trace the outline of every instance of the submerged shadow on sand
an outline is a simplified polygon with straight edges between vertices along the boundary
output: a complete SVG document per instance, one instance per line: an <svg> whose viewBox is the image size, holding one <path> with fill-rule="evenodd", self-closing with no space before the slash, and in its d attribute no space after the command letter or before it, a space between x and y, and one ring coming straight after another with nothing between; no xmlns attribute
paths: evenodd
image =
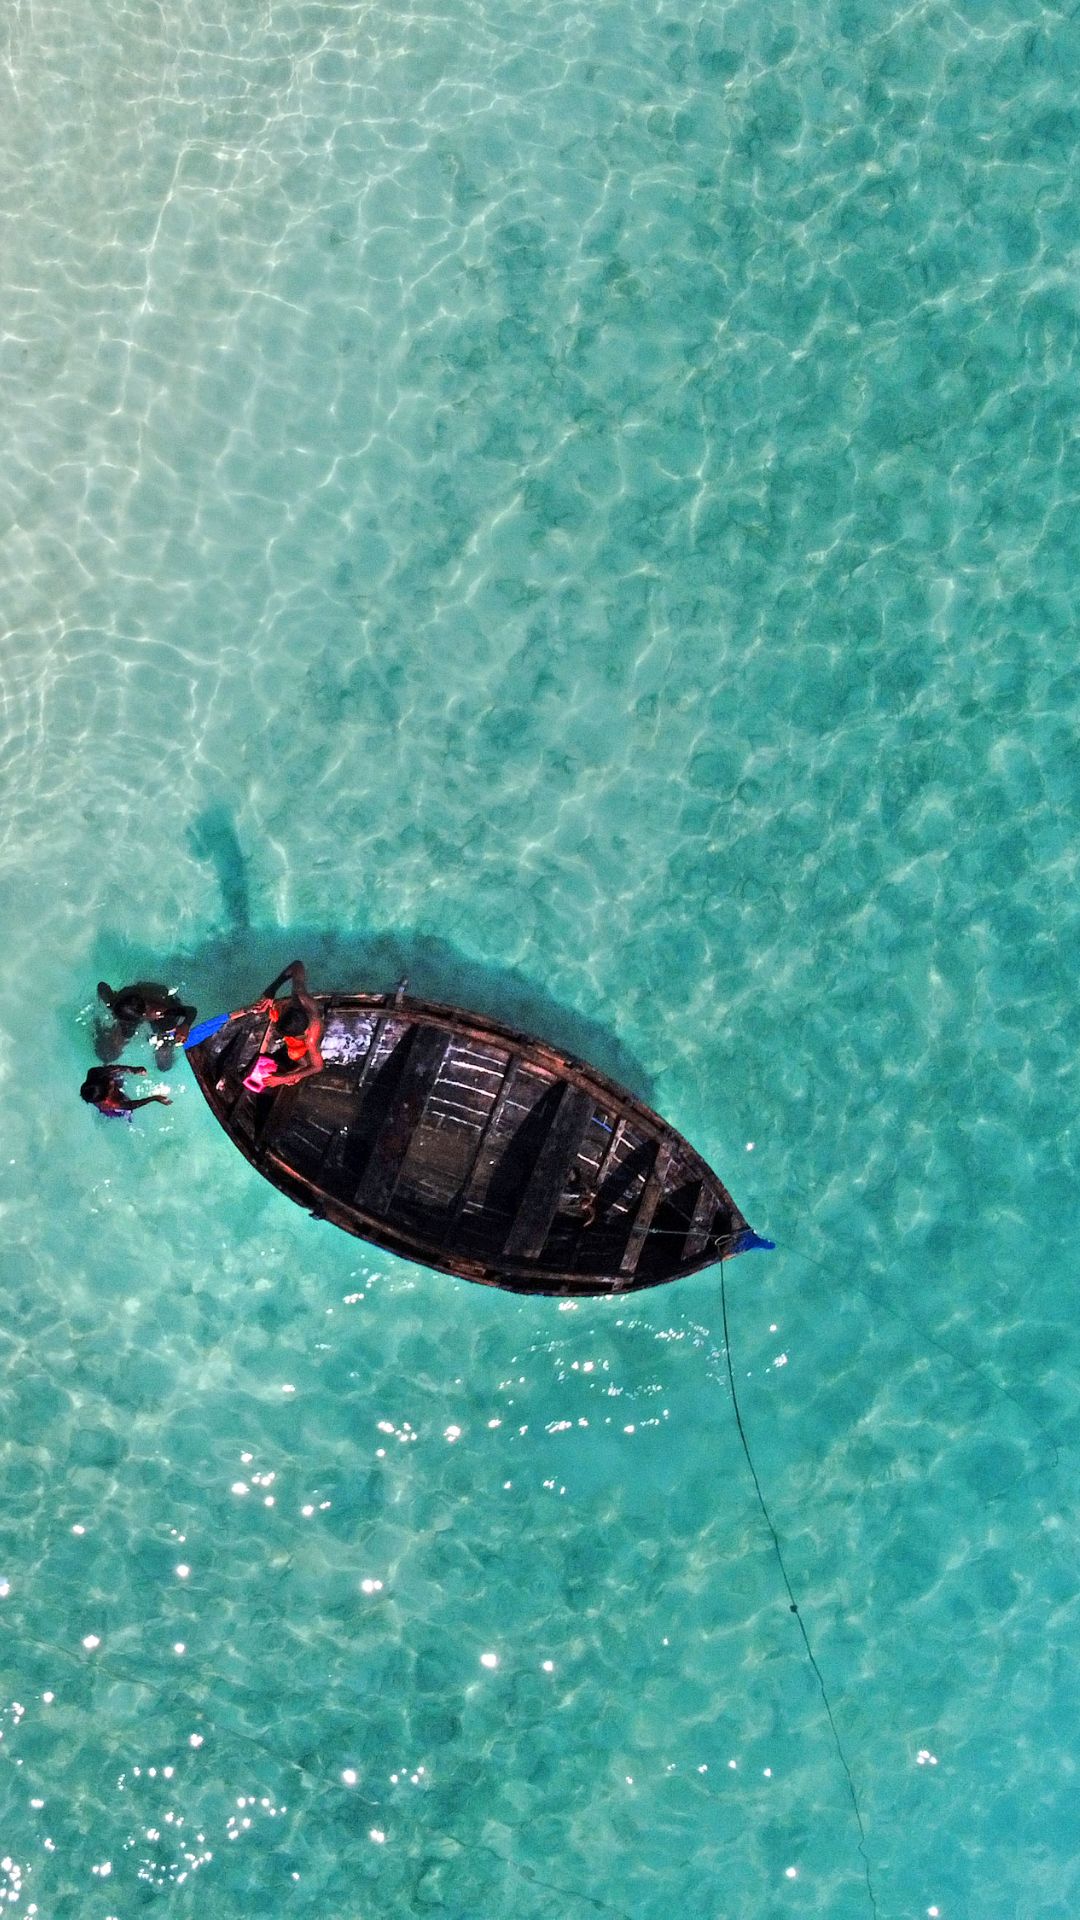
<svg viewBox="0 0 1080 1920"><path fill-rule="evenodd" d="M221 893L226 925L235 932L248 928L251 920L249 862L242 849L231 814L225 806L219 803L210 806L197 815L185 835L188 848L195 857L212 868Z"/></svg>
<svg viewBox="0 0 1080 1920"><path fill-rule="evenodd" d="M651 1104L651 1080L634 1054L602 1023L560 1002L522 972L477 961L446 941L398 928L391 934L364 929L330 931L310 925L249 926L216 934L191 948L164 952L101 940L94 948L94 975L118 985L137 979L154 979L178 988L182 998L196 1004L200 1019L250 1003L289 960L303 959L312 991L386 991L406 974L411 996L447 1003L493 1017L583 1059Z"/></svg>

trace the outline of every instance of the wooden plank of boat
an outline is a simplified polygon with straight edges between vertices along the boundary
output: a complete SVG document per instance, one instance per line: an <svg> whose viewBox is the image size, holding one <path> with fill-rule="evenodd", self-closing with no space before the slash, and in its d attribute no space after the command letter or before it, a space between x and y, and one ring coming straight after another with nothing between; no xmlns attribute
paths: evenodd
<svg viewBox="0 0 1080 1920"><path fill-rule="evenodd" d="M611 1129L609 1141L598 1168L596 1176L596 1185L598 1189L603 1185L622 1145L627 1125L626 1115L621 1115Z"/></svg>
<svg viewBox="0 0 1080 1920"><path fill-rule="evenodd" d="M449 1242L463 1215L470 1206L475 1206L479 1198L485 1149L498 1127L511 1096L518 1067L517 1057L510 1053L506 1058L503 1075L488 1114L481 1128L476 1132L470 1164L465 1174L445 1225L444 1242Z"/></svg>
<svg viewBox="0 0 1080 1920"><path fill-rule="evenodd" d="M683 1248L683 1257L688 1260L697 1259L707 1242L709 1227L716 1210L715 1197L707 1182L701 1182Z"/></svg>
<svg viewBox="0 0 1080 1920"><path fill-rule="evenodd" d="M253 1098L252 1139L258 1150L264 1154L274 1151L289 1127L295 1109L300 1103L301 1086L282 1088L273 1099Z"/></svg>
<svg viewBox="0 0 1080 1920"><path fill-rule="evenodd" d="M356 1088L358 1101L380 1055L383 1041L390 1026L393 1011L389 1010L374 1021Z"/></svg>
<svg viewBox="0 0 1080 1920"><path fill-rule="evenodd" d="M324 1020L324 1072L291 1087L252 1098L242 1093L241 1078L266 1036L265 1015L244 1015L188 1052L199 1085L221 1125L259 1171L289 1197L342 1228L401 1256L474 1280L523 1292L584 1295L614 1293L665 1283L762 1242L752 1233L725 1187L683 1138L638 1099L587 1065L528 1035L460 1009L387 994L316 995Z"/></svg>
<svg viewBox="0 0 1080 1920"><path fill-rule="evenodd" d="M546 1136L538 1154L503 1250L509 1261L535 1259L541 1252L594 1110L595 1100L586 1090L571 1084L564 1084Z"/></svg>
<svg viewBox="0 0 1080 1920"><path fill-rule="evenodd" d="M664 1138L658 1145L653 1166L646 1180L620 1262L620 1274L633 1275L658 1206L663 1195L675 1148L675 1142Z"/></svg>
<svg viewBox="0 0 1080 1920"><path fill-rule="evenodd" d="M416 1024L407 1035L408 1054L394 1099L376 1135L364 1173L354 1194L354 1203L360 1210L376 1215L384 1214L392 1201L396 1185L425 1105L434 1087L451 1045L451 1038L444 1030L428 1025Z"/></svg>

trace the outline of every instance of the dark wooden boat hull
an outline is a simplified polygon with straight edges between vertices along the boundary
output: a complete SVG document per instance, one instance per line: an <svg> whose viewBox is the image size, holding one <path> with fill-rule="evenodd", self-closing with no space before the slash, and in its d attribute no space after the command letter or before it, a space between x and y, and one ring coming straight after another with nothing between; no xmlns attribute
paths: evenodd
<svg viewBox="0 0 1080 1920"><path fill-rule="evenodd" d="M387 994L315 995L324 1016L324 1071L293 1087L251 1096L241 1082L271 1033L264 1014L250 1014L232 1022L187 1053L199 1085L219 1123L265 1179L316 1216L404 1258L477 1282L525 1293L577 1296L616 1294L664 1284L764 1242L754 1234L720 1180L679 1134L631 1094L582 1062L500 1024L453 1008Z"/></svg>

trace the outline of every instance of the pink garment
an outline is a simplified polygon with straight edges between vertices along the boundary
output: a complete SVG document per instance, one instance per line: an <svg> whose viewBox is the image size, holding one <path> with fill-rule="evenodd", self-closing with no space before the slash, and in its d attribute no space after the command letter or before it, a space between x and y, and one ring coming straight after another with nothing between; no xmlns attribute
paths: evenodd
<svg viewBox="0 0 1080 1920"><path fill-rule="evenodd" d="M253 1094L261 1093L268 1081L274 1077L276 1070L275 1063L270 1055L260 1054L242 1083L244 1088Z"/></svg>

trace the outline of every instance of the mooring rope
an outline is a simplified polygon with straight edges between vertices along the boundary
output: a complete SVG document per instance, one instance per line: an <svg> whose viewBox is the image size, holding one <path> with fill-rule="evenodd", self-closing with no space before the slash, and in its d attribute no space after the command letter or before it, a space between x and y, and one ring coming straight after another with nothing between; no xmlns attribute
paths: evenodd
<svg viewBox="0 0 1080 1920"><path fill-rule="evenodd" d="M752 1479L758 1502L771 1538L791 1612L795 1617L811 1667L817 1680L836 1751L845 1777L858 1830L858 1849L862 1858L869 1905L875 1920L878 1911L866 1846L866 1834L853 1777L840 1737L822 1674L814 1653L789 1577L779 1537L767 1506L748 1442L739 1405L731 1356L724 1263L720 1263L721 1299L725 1355L733 1408L739 1435Z"/></svg>

